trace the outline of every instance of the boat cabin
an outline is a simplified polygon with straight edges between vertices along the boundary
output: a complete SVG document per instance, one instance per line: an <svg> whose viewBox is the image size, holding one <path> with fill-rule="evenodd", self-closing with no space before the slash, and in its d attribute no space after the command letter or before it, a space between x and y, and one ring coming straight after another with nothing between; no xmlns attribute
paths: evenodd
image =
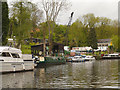
<svg viewBox="0 0 120 90"><path fill-rule="evenodd" d="M4 61L15 61L20 62L18 61L23 61L22 58L22 51L19 49L14 48L5 46L0 46L0 59L2 59Z"/></svg>

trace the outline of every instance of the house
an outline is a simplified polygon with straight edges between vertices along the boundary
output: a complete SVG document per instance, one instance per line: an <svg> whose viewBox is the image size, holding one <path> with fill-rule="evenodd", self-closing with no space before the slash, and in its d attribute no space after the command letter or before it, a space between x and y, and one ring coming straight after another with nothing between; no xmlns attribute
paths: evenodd
<svg viewBox="0 0 120 90"><path fill-rule="evenodd" d="M107 51L108 47L108 46L112 45L111 39L98 39L97 45L98 43L98 49L95 51L101 51L99 50L103 51Z"/></svg>
<svg viewBox="0 0 120 90"><path fill-rule="evenodd" d="M72 47L72 50L83 52L91 51L93 49L90 47Z"/></svg>
<svg viewBox="0 0 120 90"><path fill-rule="evenodd" d="M85 46L87 47L72 47L72 49L70 55L72 56L76 55L80 55L81 53L81 55L92 51L92 48L90 47Z"/></svg>

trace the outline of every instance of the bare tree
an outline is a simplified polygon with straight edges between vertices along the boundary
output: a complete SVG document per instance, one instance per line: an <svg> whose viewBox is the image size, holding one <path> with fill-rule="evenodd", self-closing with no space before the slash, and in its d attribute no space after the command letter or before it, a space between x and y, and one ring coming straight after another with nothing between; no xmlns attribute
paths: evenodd
<svg viewBox="0 0 120 90"><path fill-rule="evenodd" d="M31 11L31 17L33 28L33 32L38 24L39 26L39 24L41 21L43 17L43 11L39 9L37 5L36 4L32 4Z"/></svg>
<svg viewBox="0 0 120 90"><path fill-rule="evenodd" d="M68 4L67 0L42 0L42 3L43 9L45 13L46 21L48 25L49 33L49 54L51 54L52 46L52 41L53 33L55 25L56 20L59 14L62 10L66 10L68 8L69 2Z"/></svg>

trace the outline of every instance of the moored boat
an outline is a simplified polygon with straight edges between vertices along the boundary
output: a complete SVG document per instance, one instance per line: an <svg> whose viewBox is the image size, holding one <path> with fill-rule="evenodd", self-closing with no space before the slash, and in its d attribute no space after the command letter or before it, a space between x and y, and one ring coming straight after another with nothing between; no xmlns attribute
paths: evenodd
<svg viewBox="0 0 120 90"><path fill-rule="evenodd" d="M81 57L83 56L74 56L71 61L74 62L84 62L85 60L85 59Z"/></svg>
<svg viewBox="0 0 120 90"><path fill-rule="evenodd" d="M0 46L0 67L1 67L0 71L1 73L14 72L22 71L33 70L34 68L34 60L33 62L32 57L30 60L23 58L22 53L23 52L19 49L11 47L5 46ZM25 56L27 56L26 54Z"/></svg>
<svg viewBox="0 0 120 90"><path fill-rule="evenodd" d="M106 54L101 57L101 59L120 59L120 54L118 53L114 53L112 54Z"/></svg>
<svg viewBox="0 0 120 90"><path fill-rule="evenodd" d="M84 57L85 61L90 61L95 60L95 57L88 55Z"/></svg>
<svg viewBox="0 0 120 90"><path fill-rule="evenodd" d="M66 62L65 58L63 57L36 57L34 61L35 61L35 64L37 64L36 67L46 67L54 65L65 64Z"/></svg>

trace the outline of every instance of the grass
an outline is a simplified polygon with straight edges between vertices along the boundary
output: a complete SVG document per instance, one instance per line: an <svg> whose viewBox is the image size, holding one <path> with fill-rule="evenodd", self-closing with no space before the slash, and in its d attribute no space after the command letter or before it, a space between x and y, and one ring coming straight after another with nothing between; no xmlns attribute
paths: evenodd
<svg viewBox="0 0 120 90"><path fill-rule="evenodd" d="M23 44L21 48L23 54L31 54L31 45L25 45Z"/></svg>

